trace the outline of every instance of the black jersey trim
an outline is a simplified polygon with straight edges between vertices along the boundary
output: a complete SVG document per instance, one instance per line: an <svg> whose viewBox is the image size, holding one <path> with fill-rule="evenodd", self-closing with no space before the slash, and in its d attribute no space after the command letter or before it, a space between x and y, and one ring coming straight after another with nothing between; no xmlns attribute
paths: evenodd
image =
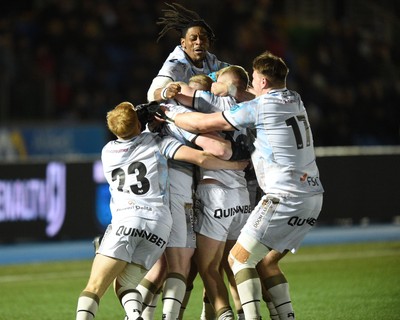
<svg viewBox="0 0 400 320"><path fill-rule="evenodd" d="M226 112L222 112L222 115L226 122L230 124L236 131L238 131L241 129L236 128L226 117L224 113Z"/></svg>
<svg viewBox="0 0 400 320"><path fill-rule="evenodd" d="M172 159L174 159L177 151L182 147L185 145L183 144L182 144L177 148L176 149L173 154L171 158Z"/></svg>

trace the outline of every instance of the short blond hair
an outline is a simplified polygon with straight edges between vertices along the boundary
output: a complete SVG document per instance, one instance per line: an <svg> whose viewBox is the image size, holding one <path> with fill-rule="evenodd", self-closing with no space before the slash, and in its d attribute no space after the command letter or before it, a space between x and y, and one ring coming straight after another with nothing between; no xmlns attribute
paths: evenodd
<svg viewBox="0 0 400 320"><path fill-rule="evenodd" d="M113 110L109 111L106 116L108 129L115 135L120 138L125 139L129 139L137 134L136 129L138 125L138 117L136 112L132 103L128 102L122 102L116 106Z"/></svg>
<svg viewBox="0 0 400 320"><path fill-rule="evenodd" d="M202 90L206 91L210 91L213 81L211 77L205 74L199 74L193 76L189 79L188 83L189 87L191 83L195 83L201 86Z"/></svg>
<svg viewBox="0 0 400 320"><path fill-rule="evenodd" d="M216 75L216 79L217 78L223 74L231 74L235 76L239 79L240 83L243 87L242 89L247 89L248 86L250 81L249 80L249 76L247 71L242 67L238 65L231 65L226 67L225 67L217 71Z"/></svg>

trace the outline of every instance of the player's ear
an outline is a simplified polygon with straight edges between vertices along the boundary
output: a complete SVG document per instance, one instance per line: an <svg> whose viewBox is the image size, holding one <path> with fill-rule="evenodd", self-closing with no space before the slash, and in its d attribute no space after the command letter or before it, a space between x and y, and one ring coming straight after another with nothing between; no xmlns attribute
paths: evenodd
<svg viewBox="0 0 400 320"><path fill-rule="evenodd" d="M181 45L183 49L186 49L185 40L185 38L181 38L180 43L181 41Z"/></svg>
<svg viewBox="0 0 400 320"><path fill-rule="evenodd" d="M262 80L262 84L264 88L268 88L270 85L270 84L267 78L263 77Z"/></svg>

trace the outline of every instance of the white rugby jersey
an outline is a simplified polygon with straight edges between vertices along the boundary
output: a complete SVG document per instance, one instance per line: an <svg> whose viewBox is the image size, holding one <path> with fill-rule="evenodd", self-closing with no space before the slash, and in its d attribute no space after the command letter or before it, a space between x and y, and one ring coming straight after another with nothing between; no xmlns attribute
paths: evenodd
<svg viewBox="0 0 400 320"><path fill-rule="evenodd" d="M175 194L183 195L189 198L192 198L193 185L194 165L187 162L179 161L172 159L168 161L170 175L169 173L170 191ZM162 130L163 134L169 135L175 138L182 143L191 147L197 147L192 143L198 135L182 129L171 123L165 123ZM163 104L169 111L179 113L190 112L194 111L184 106L178 105L171 100L170 100L168 104Z"/></svg>
<svg viewBox="0 0 400 320"><path fill-rule="evenodd" d="M133 216L137 216L145 218L161 220L168 223L172 222L169 207L169 196L168 173L167 159L173 158L174 154L183 145L172 137L166 136L161 138L158 134L145 131L130 140L114 140L109 142L103 147L101 157L103 165L103 170L109 186L111 195L110 206L113 221Z"/></svg>
<svg viewBox="0 0 400 320"><path fill-rule="evenodd" d="M322 193L323 189L320 179L314 151L313 138L306 111L299 94L286 88L271 91L250 101L240 103L229 110L222 113L225 118L236 129L249 128L256 128L255 150L252 154L252 160L258 182L264 193L271 193L286 196L312 195Z"/></svg>
<svg viewBox="0 0 400 320"><path fill-rule="evenodd" d="M178 45L169 55L165 61L157 76L166 77L170 78L173 81L182 81L188 83L190 78L195 75L200 74L208 74L221 69L230 65L227 63L219 61L215 55L209 52L206 53L206 57L203 63L203 67L199 68L195 67L180 45Z"/></svg>
<svg viewBox="0 0 400 320"><path fill-rule="evenodd" d="M222 97L214 95L211 92L198 90L195 93L193 101L193 108L204 113L220 112L223 111L228 110L237 103L233 97L229 96ZM215 179L227 186L231 188L243 187L247 187L247 182L245 178L245 172L242 170L211 170L200 168L200 179ZM245 128L244 129L235 131L221 133L226 140L241 141L245 141L246 146L251 144Z"/></svg>

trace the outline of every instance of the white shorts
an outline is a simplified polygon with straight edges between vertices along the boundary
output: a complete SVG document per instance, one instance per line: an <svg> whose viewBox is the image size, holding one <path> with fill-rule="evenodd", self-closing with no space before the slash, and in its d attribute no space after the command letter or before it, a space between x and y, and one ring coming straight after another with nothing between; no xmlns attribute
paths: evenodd
<svg viewBox="0 0 400 320"><path fill-rule="evenodd" d="M196 202L195 206L196 216L195 231L198 233L218 241L235 240L239 237L240 232L251 212L251 208L248 190L244 187L240 188L229 188L221 184L199 184L196 193Z"/></svg>
<svg viewBox="0 0 400 320"><path fill-rule="evenodd" d="M196 235L194 231L194 223L193 202L192 198L189 198L181 195L175 194L170 194L170 206L172 217L173 222L170 237L168 242L167 247L186 248L196 248Z"/></svg>
<svg viewBox="0 0 400 320"><path fill-rule="evenodd" d="M149 270L163 253L167 245L170 233L170 226L164 224L156 220L150 220L137 217L130 218L115 224L109 224L106 230L100 246L98 252L103 255L111 257L131 263L131 262L140 265Z"/></svg>
<svg viewBox="0 0 400 320"><path fill-rule="evenodd" d="M278 198L268 194L263 196L257 206L248 219L246 224L241 231L249 235L268 247L281 252L287 249L294 253L299 247L305 236L315 224L322 208L323 196L322 194L306 197Z"/></svg>

